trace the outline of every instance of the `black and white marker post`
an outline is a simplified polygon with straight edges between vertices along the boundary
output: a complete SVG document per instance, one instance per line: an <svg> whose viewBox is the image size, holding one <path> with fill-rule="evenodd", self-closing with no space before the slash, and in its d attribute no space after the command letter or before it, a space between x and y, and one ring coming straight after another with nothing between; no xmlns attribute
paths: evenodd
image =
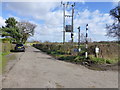
<svg viewBox="0 0 120 90"><path fill-rule="evenodd" d="M87 60L88 56L88 51L87 53L88 45L88 23L86 26L86 48L85 57Z"/></svg>

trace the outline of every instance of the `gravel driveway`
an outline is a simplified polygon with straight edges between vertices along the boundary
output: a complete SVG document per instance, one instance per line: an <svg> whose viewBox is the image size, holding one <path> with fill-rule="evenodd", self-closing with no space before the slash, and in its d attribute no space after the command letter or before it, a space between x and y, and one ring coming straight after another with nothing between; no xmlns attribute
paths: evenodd
<svg viewBox="0 0 120 90"><path fill-rule="evenodd" d="M116 71L96 71L88 69L83 66L65 62L53 59L52 57L46 54L45 54L38 50L33 47L28 47L27 49L26 47L26 52L16 53L20 56L16 63L15 63L13 67L7 74L3 75L3 83L2 81L3 88L118 88L118 72Z"/></svg>

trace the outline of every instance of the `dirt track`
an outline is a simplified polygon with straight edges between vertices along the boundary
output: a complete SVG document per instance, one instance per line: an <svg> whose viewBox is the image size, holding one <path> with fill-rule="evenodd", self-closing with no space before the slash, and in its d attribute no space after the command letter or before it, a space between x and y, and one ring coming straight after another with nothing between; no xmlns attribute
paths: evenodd
<svg viewBox="0 0 120 90"><path fill-rule="evenodd" d="M5 88L118 88L118 72L116 71L96 71L88 69L80 65L77 65L61 61L53 59L51 56L47 55L36 49L32 47L28 47L27 49L26 47L26 52L21 53L17 53L20 57L18 61L17 59L13 67L8 73L4 74L2 78L3 78L2 87Z"/></svg>

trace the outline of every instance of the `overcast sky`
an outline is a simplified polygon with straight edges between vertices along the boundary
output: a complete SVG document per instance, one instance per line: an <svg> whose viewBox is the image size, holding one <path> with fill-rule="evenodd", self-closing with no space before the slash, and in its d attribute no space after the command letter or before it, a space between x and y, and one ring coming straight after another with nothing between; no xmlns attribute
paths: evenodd
<svg viewBox="0 0 120 90"><path fill-rule="evenodd" d="M2 14L0 14L0 27L5 25L5 19L9 18L10 17L14 17L19 21L26 20L24 21L29 21L37 25L34 36L31 37L27 40L30 41L36 40L39 41L45 41L58 42L62 42L63 28L63 14L62 7L60 3L61 2L49 2L45 1L47 2L4 2L0 3L0 9L2 9ZM106 24L112 24L113 22L113 18L109 15L109 11L114 8L117 4L116 2L86 2L83 0L81 1L83 2L76 2L75 8L74 19L74 41L77 41L78 35L78 31L77 27L80 26L81 28L81 32L85 34L85 28L86 24L89 24L89 29L88 34L89 32L89 37L92 38L93 41L103 41L114 40L114 39L106 37L106 30L105 28ZM69 41L71 38L70 33L66 33L66 41ZM66 14L71 14L71 8L69 7L67 8L66 9ZM67 21L69 25L70 23L70 18L67 18L66 23Z"/></svg>

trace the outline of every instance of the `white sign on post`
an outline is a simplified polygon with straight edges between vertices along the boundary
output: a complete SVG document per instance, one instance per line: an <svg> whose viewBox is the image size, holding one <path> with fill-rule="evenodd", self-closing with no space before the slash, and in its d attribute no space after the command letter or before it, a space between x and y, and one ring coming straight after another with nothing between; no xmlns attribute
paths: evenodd
<svg viewBox="0 0 120 90"><path fill-rule="evenodd" d="M78 50L80 53L81 49L81 48L79 48Z"/></svg>
<svg viewBox="0 0 120 90"><path fill-rule="evenodd" d="M96 54L97 53L99 53L99 48L97 46L95 49Z"/></svg>

